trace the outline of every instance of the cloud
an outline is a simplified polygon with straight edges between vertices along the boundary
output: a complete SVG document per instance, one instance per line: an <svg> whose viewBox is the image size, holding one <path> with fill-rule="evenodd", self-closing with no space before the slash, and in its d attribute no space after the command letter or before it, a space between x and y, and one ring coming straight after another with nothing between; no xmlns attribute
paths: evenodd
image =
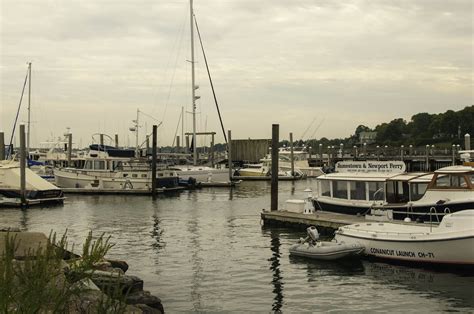
<svg viewBox="0 0 474 314"><path fill-rule="evenodd" d="M437 112L460 109L473 103L472 86L472 71L473 33L471 1L293 1L230 1L204 0L195 2L195 10L226 127L233 130L234 138L270 137L271 123L280 122L283 129L302 134L315 115L327 117L316 136L341 137L349 135L360 124L373 125L399 117L407 118L420 111ZM33 1L3 0L1 15L1 85L0 128L8 133L13 122L28 61L33 61L33 86L34 142L42 141L52 134L62 134L67 125L86 144L93 132L118 133L122 139L130 138L128 127L136 112L137 107L165 122L160 131L160 143L171 144L182 108L190 109L189 18L188 1ZM198 92L202 97L198 102L199 128L221 132L202 56L196 43L196 60ZM150 131L153 121L142 118ZM25 120L26 113L22 110L21 120Z"/></svg>

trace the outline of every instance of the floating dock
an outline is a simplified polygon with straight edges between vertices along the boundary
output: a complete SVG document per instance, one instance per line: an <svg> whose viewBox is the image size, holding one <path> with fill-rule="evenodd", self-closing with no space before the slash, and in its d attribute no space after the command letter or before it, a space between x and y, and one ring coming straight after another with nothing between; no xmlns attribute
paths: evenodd
<svg viewBox="0 0 474 314"><path fill-rule="evenodd" d="M262 210L261 217L264 226L280 226L291 227L301 229L307 228L307 227L312 225L324 228L329 232L336 230L340 227L346 225L365 222L367 221L364 216L360 216L343 214L319 211L312 214L307 214L285 211L281 210L275 211Z"/></svg>
<svg viewBox="0 0 474 314"><path fill-rule="evenodd" d="M235 176L231 178L233 179L231 180L253 181L271 181L271 176ZM303 179L303 177L287 177L279 176L278 179L278 181L294 181Z"/></svg>
<svg viewBox="0 0 474 314"><path fill-rule="evenodd" d="M63 192L67 194L80 194L103 195L152 195L152 191L148 189L147 190L133 189L108 189L86 188L62 188ZM158 193L176 192L181 191L185 189L184 187L175 187L171 188L159 188L155 191Z"/></svg>

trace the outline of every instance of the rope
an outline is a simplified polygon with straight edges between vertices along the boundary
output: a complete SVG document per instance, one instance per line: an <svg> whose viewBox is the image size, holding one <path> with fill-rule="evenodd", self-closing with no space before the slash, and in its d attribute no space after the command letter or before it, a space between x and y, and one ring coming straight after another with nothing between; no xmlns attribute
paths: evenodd
<svg viewBox="0 0 474 314"><path fill-rule="evenodd" d="M28 77L28 69L26 74L20 99L19 103L13 128L9 145L10 149L12 146L12 142L13 140L19 113L21 106L24 93ZM11 149L8 150L9 156L8 154L7 158L11 156L12 152L10 151Z"/></svg>
<svg viewBox="0 0 474 314"><path fill-rule="evenodd" d="M196 27L196 28L201 46L204 59L206 66L207 71L213 95L217 110L222 130L226 144L227 144L227 139L222 119L217 100L212 80L209 68L202 41L196 17L194 15L194 19Z"/></svg>

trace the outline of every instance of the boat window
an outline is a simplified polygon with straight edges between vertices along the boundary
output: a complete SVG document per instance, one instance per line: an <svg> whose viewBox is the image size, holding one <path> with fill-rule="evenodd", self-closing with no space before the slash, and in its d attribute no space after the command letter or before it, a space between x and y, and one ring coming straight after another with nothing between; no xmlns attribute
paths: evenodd
<svg viewBox="0 0 474 314"><path fill-rule="evenodd" d="M366 200L366 189L365 182L363 181L350 181L350 196L351 200Z"/></svg>
<svg viewBox="0 0 474 314"><path fill-rule="evenodd" d="M88 160L89 161L86 161L84 165L84 169L93 169L92 165L92 161Z"/></svg>
<svg viewBox="0 0 474 314"><path fill-rule="evenodd" d="M330 197L330 181L326 180L322 180L320 181L321 185L321 196L326 196Z"/></svg>
<svg viewBox="0 0 474 314"><path fill-rule="evenodd" d="M412 183L410 187L411 192L410 190L411 197L410 201L416 201L422 198L426 191L428 184L429 183Z"/></svg>
<svg viewBox="0 0 474 314"><path fill-rule="evenodd" d="M332 181L333 187L333 197L336 198L347 199L347 181Z"/></svg>
<svg viewBox="0 0 474 314"><path fill-rule="evenodd" d="M400 181L388 181L386 185L386 199L388 203L405 203L409 201L408 184L408 182Z"/></svg>
<svg viewBox="0 0 474 314"><path fill-rule="evenodd" d="M383 200L385 199L384 182L368 182L369 194L369 200Z"/></svg>
<svg viewBox="0 0 474 314"><path fill-rule="evenodd" d="M139 176L136 174L132 174L132 175L133 178L137 178Z"/></svg>
<svg viewBox="0 0 474 314"><path fill-rule="evenodd" d="M97 170L104 170L105 168L105 161L98 160L94 160L94 169Z"/></svg>
<svg viewBox="0 0 474 314"><path fill-rule="evenodd" d="M465 188L467 187L467 183L463 174L460 175L456 174L448 174L444 175L438 175L435 180L434 187L437 188L448 188L446 189L452 188L456 189L457 188Z"/></svg>
<svg viewBox="0 0 474 314"><path fill-rule="evenodd" d="M142 178L146 178L147 176L147 174L142 174L141 176Z"/></svg>

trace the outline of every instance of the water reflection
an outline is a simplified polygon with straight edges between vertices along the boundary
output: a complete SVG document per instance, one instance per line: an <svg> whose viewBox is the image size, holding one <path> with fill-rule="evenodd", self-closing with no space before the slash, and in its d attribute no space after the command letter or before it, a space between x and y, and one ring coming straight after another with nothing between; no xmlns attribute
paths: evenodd
<svg viewBox="0 0 474 314"><path fill-rule="evenodd" d="M448 302L450 307L461 308L474 308L474 294L473 290L474 284L474 274L471 272L459 272L454 267L453 272L442 272L431 270L422 269L384 263L364 261L364 274L374 279L392 285L396 284L410 290L414 293L424 294L428 293L427 297L440 300L444 300Z"/></svg>
<svg viewBox="0 0 474 314"><path fill-rule="evenodd" d="M271 237L271 244L270 248L272 252L272 256L269 260L271 263L270 268L272 271L272 279L273 291L274 295L272 306L272 311L277 312L281 312L283 301L283 280L280 269L280 260L281 256L280 251L280 245L281 247L280 241L279 234L273 231L270 233Z"/></svg>

